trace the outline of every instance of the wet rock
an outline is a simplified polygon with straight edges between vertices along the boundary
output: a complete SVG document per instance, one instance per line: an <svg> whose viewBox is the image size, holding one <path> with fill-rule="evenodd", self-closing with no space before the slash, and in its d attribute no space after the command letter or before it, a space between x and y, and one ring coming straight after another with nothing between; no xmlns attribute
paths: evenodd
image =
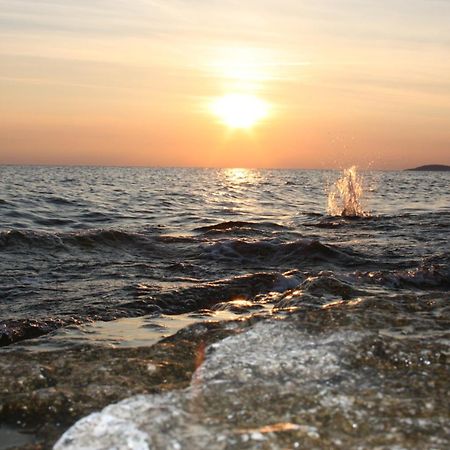
<svg viewBox="0 0 450 450"><path fill-rule="evenodd" d="M31 435L42 448L49 448L63 431L81 417L118 400L140 393L153 393L182 388L188 384L195 369L202 359L205 345L239 331L239 325L235 328L225 327L213 322L189 327L149 348L104 348L84 346L64 351L34 352L15 350L14 345L5 349L0 360L0 422Z"/></svg>
<svg viewBox="0 0 450 450"><path fill-rule="evenodd" d="M264 304L250 301L245 299L235 299L228 302L222 302L214 305L212 309L216 311L228 311L232 312L236 314L244 314L242 315L248 314L252 312L264 310Z"/></svg>
<svg viewBox="0 0 450 450"><path fill-rule="evenodd" d="M293 308L320 308L330 304L338 300L349 300L358 296L364 296L371 295L370 293L356 288L349 283L338 279L324 271L317 276L309 277L295 289L287 293L275 303L275 310L279 310Z"/></svg>
<svg viewBox="0 0 450 450"><path fill-rule="evenodd" d="M344 299L349 299L359 295L367 295L367 293L361 290L354 288L351 284L338 279L335 277L326 273L321 273L315 277L310 277L299 286L299 290L303 290L312 295L319 297L323 297L328 295L332 295Z"/></svg>
<svg viewBox="0 0 450 450"><path fill-rule="evenodd" d="M262 320L244 331L208 346L205 362L195 372L188 388L167 393L132 397L83 419L65 433L56 445L54 450L127 448L152 449L210 449L359 448L445 448L448 443L448 410L442 399L448 384L445 368L439 359L431 360L429 365L397 365L396 360L410 344L404 343L371 352L367 359L359 359L354 356L377 346L381 338L374 329L355 328L337 314L327 327L317 330L317 324L304 328L305 322L294 316L284 320ZM422 354L428 345L419 339L413 345ZM313 316L330 316L334 313L315 310ZM364 316L363 308L355 314ZM435 390L429 390L432 381Z"/></svg>
<svg viewBox="0 0 450 450"><path fill-rule="evenodd" d="M308 294L312 299L328 301L320 307L297 308L264 314L258 313L248 319L221 323L202 323L191 326L149 348L108 348L78 347L71 350L33 353L11 346L4 349L0 363L0 421L32 434L35 444L48 449L63 432L78 419L113 403L103 412L88 416L71 429L60 442L58 449L83 448L83 442L89 444L87 448L128 448L121 439L127 435L133 444L157 448L263 449L302 448L448 448L448 368L450 311L448 307L449 294L439 293L374 295L329 302L327 298ZM94 425L97 435L91 435Z"/></svg>
<svg viewBox="0 0 450 450"><path fill-rule="evenodd" d="M67 318L43 319L13 319L0 321L0 347L8 345L22 340L35 338L49 333L61 327L66 325L79 323L79 320L72 317Z"/></svg>

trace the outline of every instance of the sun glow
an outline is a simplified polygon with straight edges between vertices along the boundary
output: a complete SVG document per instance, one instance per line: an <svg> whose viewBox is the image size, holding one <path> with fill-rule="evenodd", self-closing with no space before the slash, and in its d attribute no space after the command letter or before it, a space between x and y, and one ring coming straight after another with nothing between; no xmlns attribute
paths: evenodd
<svg viewBox="0 0 450 450"><path fill-rule="evenodd" d="M211 111L219 118L221 122L231 128L236 128L243 129L250 128L268 116L270 107L267 102L255 96L251 95L233 93L225 95L215 100L211 105Z"/></svg>
<svg viewBox="0 0 450 450"><path fill-rule="evenodd" d="M219 50L210 67L215 76L223 80L227 90L232 91L249 92L248 89L252 89L259 88L261 84L271 79L275 76L274 71L274 61L278 60L275 54L265 49L246 47L230 47Z"/></svg>

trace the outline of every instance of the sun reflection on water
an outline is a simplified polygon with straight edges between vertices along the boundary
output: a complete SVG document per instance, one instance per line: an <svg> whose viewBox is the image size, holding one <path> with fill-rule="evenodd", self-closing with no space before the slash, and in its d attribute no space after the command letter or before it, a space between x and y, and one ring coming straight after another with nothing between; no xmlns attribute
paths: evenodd
<svg viewBox="0 0 450 450"><path fill-rule="evenodd" d="M250 183L255 182L258 178L257 171L251 169L241 168L229 168L223 170L224 177L228 185L229 184L235 184Z"/></svg>

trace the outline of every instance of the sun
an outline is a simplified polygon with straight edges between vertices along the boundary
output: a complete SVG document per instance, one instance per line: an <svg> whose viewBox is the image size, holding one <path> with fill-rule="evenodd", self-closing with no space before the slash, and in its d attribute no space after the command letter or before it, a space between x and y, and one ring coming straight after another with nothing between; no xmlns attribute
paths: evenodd
<svg viewBox="0 0 450 450"><path fill-rule="evenodd" d="M267 102L255 96L235 93L231 93L223 96L212 102L211 107L212 113L218 117L222 123L231 128L238 129L245 129L250 128L268 116L270 107Z"/></svg>

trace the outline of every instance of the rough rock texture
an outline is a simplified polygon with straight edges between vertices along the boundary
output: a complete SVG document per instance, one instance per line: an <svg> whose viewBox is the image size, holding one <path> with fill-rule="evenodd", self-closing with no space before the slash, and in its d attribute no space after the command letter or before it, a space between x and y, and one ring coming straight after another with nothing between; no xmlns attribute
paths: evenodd
<svg viewBox="0 0 450 450"><path fill-rule="evenodd" d="M14 345L3 349L0 358L0 422L7 427L0 430L0 436L26 431L26 439L16 439L16 445L22 450L48 449L77 420L112 403L122 401L77 423L59 442L57 449L81 448L87 438L90 450L116 442L118 448L129 448L120 437L125 433L132 441L132 448L146 445L150 448L237 448L281 449L286 448L372 448L445 449L449 447L449 378L450 296L443 292L409 294L399 290L388 295L350 291L333 280L323 280L325 288L317 290L318 282L312 277L298 289L285 293L274 293L270 300L276 307L272 312L258 312L250 318L232 322L195 324L151 347L131 348L79 347L64 351L31 352ZM232 306L245 309L247 304L241 301Z"/></svg>
<svg viewBox="0 0 450 450"><path fill-rule="evenodd" d="M206 323L185 329L151 347L134 348L102 348L85 346L63 351L40 352L16 351L12 346L10 351L3 352L0 358L0 423L6 424L14 430L26 433L35 443L22 447L23 450L49 448L61 434L79 418L111 403L139 393L155 393L167 390L183 388L189 383L193 372L202 359L204 346L239 330L239 323L227 327L214 323Z"/></svg>
<svg viewBox="0 0 450 450"><path fill-rule="evenodd" d="M213 449L356 448L448 448L449 439L447 391L448 387L447 342L431 343L418 334L408 317L402 317L406 327L403 336L386 336L370 323L374 310L366 315L363 308L352 312L357 319L356 326L347 320L347 314L340 308L340 312L312 311L309 316L293 315L284 320L265 320L257 323L244 332L227 338L209 346L205 362L195 371L189 388L156 395L143 395L130 398L83 419L65 433L56 445L54 450L112 449ZM359 326L365 319L366 327Z"/></svg>

